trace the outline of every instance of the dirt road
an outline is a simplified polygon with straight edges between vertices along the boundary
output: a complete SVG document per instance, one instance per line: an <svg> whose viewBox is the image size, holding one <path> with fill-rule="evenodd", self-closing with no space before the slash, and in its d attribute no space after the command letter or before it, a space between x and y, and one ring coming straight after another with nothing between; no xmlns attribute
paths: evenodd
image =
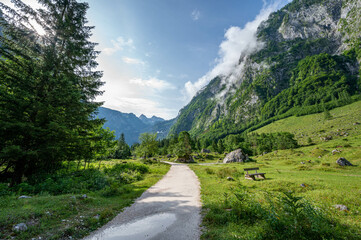
<svg viewBox="0 0 361 240"><path fill-rule="evenodd" d="M134 240L155 239L160 240L164 239L177 240L192 240L199 239L201 218L200 213L201 206L200 199L200 185L197 177L194 173L187 165L181 164L168 163L172 165L168 173L159 182L143 193L141 197L137 199L133 205L127 208L106 225L89 236L84 240Z"/></svg>

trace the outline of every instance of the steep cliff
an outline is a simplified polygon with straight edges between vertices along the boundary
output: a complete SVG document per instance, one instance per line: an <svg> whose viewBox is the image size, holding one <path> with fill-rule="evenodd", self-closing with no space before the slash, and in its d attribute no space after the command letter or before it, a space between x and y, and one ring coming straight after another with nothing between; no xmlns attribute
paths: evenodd
<svg viewBox="0 0 361 240"><path fill-rule="evenodd" d="M280 10L271 14L268 19L260 24L257 31L257 43L259 47L254 52L246 53L241 53L238 65L232 73L226 76L219 76L214 79L192 99L190 103L181 110L176 121L169 133L177 133L184 130L190 131L191 135L221 137L228 134L241 132L274 117L284 117L300 111L307 113L318 110L325 107L330 108L347 103L352 95L360 94L359 65L361 57L360 44L361 26L360 28L361 0L295 0Z"/></svg>

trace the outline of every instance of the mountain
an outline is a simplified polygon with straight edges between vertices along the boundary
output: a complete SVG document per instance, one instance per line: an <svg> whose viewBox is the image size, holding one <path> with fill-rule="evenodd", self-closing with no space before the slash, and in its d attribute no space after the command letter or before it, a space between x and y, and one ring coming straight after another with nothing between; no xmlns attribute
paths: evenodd
<svg viewBox="0 0 361 240"><path fill-rule="evenodd" d="M303 115L332 108L350 103L352 99L360 96L361 81L359 76L360 72L361 48L361 0L295 0L283 8L271 14L268 19L260 24L256 32L257 46L253 51L239 53L239 61L233 72L225 76L219 76L210 81L208 85L194 96L190 103L180 110L176 121L170 130L170 134L178 133L185 130L190 132L193 136L217 138L221 138L229 134L242 132L248 129L264 125L274 120L293 115Z"/></svg>
<svg viewBox="0 0 361 240"><path fill-rule="evenodd" d="M139 118L132 113L124 113L114 110L102 107L100 107L96 117L101 118L105 118L106 120L104 127L108 127L110 130L115 131L116 136L117 140L123 132L124 133L126 142L131 145L137 142L141 133L147 132L158 133L158 137L159 139L163 138L168 135L169 130L171 126L175 119L169 120L165 120L159 117L154 116L150 118L148 118L142 114Z"/></svg>
<svg viewBox="0 0 361 240"><path fill-rule="evenodd" d="M141 114L139 117L140 120L144 123L148 125L153 125L157 123L165 121L164 119L159 117L153 116L151 118L147 118L145 115Z"/></svg>

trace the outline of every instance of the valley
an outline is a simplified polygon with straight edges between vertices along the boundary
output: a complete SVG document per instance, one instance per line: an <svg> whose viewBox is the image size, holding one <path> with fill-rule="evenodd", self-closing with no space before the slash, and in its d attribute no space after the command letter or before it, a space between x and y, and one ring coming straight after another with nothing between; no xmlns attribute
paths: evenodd
<svg viewBox="0 0 361 240"><path fill-rule="evenodd" d="M361 0L347 0L240 1L196 3L203 8L196 8L193 2L181 3L159 0L153 5L146 1L110 0L99 5L99 1L57 0L37 0L33 2L14 0L10 1L0 2L0 239L40 240L97 239L181 239L188 240L332 239L361 239ZM205 75L198 75L205 69L195 62L203 60L210 69ZM212 61L206 58L216 45L218 56ZM92 23L100 24L93 37ZM241 20L244 16L242 28L233 25ZM220 7L225 7L227 14L220 12ZM251 9L259 11L256 17Z"/></svg>

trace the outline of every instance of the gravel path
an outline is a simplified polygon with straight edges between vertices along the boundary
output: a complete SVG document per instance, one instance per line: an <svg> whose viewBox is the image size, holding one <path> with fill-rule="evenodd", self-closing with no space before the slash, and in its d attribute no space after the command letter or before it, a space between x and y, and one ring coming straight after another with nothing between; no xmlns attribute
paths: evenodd
<svg viewBox="0 0 361 240"><path fill-rule="evenodd" d="M200 185L197 177L193 171L185 164L168 163L172 165L168 173L157 183L146 191L136 200L134 204L126 209L107 224L86 238L86 240L120 240L122 239L133 240L155 239L160 240L164 239L179 240L192 240L199 239L201 218L200 213L201 208L200 195Z"/></svg>

